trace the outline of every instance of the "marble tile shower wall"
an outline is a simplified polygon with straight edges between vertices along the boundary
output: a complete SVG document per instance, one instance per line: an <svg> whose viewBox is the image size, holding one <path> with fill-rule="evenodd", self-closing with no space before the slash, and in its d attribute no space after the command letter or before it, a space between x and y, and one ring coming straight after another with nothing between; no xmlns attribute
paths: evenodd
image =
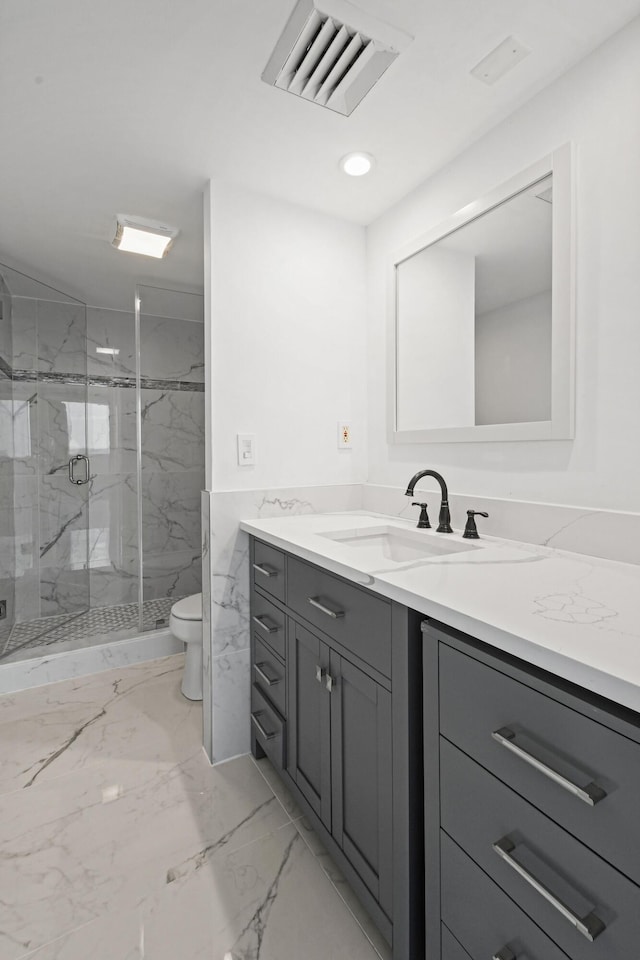
<svg viewBox="0 0 640 960"><path fill-rule="evenodd" d="M137 600L139 580L135 333L133 314L99 309L15 299L13 317L13 369L19 372L13 395L23 402L22 450L16 450L15 467L21 478L15 489L15 537L19 567L16 578L16 605L20 620ZM145 599L196 592L200 589L200 490L204 483L203 327L199 324L180 320L143 318L141 333L142 375L142 519ZM91 481L85 486L71 486L67 474L69 456L86 452L91 462ZM117 354L96 353L96 347L111 347Z"/></svg>

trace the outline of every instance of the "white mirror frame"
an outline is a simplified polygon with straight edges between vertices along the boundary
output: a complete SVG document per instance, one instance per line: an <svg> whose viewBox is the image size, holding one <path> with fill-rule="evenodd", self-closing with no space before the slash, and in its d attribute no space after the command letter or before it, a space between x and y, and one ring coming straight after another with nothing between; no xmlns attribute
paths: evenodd
<svg viewBox="0 0 640 960"><path fill-rule="evenodd" d="M575 430L575 248L574 145L567 143L481 198L467 205L445 221L402 248L393 259L388 286L389 301L388 346L389 369L388 438L392 444L439 442L514 441L573 439ZM544 421L403 430L397 428L398 366L397 359L398 319L397 300L397 268L402 262L549 175L553 175L552 252L552 322L551 419Z"/></svg>

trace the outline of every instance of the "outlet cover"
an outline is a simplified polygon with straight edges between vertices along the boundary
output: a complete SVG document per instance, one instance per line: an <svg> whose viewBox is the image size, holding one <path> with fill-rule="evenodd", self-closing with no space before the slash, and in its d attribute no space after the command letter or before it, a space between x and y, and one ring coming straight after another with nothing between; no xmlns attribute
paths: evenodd
<svg viewBox="0 0 640 960"><path fill-rule="evenodd" d="M337 425L337 439L338 449L352 449L352 433L349 421L345 420L340 420Z"/></svg>

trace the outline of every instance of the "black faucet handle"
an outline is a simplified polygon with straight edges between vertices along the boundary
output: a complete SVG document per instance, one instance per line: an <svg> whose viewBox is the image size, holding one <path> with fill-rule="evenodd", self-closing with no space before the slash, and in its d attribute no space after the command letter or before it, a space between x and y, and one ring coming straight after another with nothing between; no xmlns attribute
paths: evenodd
<svg viewBox="0 0 640 960"><path fill-rule="evenodd" d="M467 510L467 520L462 538L473 539L479 539L475 518L477 515L488 518L489 514L483 511Z"/></svg>
<svg viewBox="0 0 640 960"><path fill-rule="evenodd" d="M427 510L428 504L425 502L413 502L411 506L419 506L421 509L420 515L417 526L419 528L431 528L431 526L428 515Z"/></svg>

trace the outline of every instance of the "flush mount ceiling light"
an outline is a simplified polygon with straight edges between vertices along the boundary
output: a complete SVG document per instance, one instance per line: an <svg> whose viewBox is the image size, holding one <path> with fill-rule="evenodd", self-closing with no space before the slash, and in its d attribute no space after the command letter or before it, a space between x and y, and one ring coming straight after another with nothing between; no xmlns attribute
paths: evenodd
<svg viewBox="0 0 640 960"><path fill-rule="evenodd" d="M356 152L345 155L340 161L340 167L346 174L357 177L367 174L374 166L374 159L370 154L359 152Z"/></svg>
<svg viewBox="0 0 640 960"><path fill-rule="evenodd" d="M118 214L116 233L112 244L121 251L135 253L160 259L168 253L179 231L156 221L146 221L132 216Z"/></svg>

